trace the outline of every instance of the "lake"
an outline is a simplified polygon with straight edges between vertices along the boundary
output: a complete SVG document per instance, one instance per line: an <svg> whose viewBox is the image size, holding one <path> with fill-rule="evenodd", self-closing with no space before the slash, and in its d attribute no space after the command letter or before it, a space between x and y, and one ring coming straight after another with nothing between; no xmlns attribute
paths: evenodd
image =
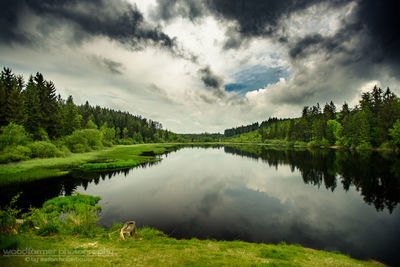
<svg viewBox="0 0 400 267"><path fill-rule="evenodd" d="M208 147L185 147L177 151L161 156L162 160L154 164L148 164L128 170L95 174L73 173L64 177L48 179L1 188L2 199L7 199L17 192L22 191L20 203L24 206L31 205L40 206L45 200L58 195L70 194L74 191L86 194L101 196L102 211L100 221L101 225L109 226L116 222L135 220L138 226L150 226L161 230L176 238L207 238L221 240L241 240L255 242L300 244L305 247L345 253L360 259L372 258L393 265L400 265L398 250L400 246L400 212L398 206L400 199L400 159L396 155L373 152L360 153L330 150L302 151L269 149L259 146L212 146Z"/></svg>

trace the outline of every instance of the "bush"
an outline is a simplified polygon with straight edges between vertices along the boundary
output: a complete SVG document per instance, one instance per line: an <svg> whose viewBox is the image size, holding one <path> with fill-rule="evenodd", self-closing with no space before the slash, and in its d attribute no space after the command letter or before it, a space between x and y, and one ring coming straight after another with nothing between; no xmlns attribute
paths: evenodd
<svg viewBox="0 0 400 267"><path fill-rule="evenodd" d="M63 155L63 156L67 156L71 154L71 152L68 148L68 147L64 145L60 148L59 149Z"/></svg>
<svg viewBox="0 0 400 267"><path fill-rule="evenodd" d="M389 134L392 138L394 144L399 145L400 145L400 119L398 119L394 124L392 129L389 129Z"/></svg>
<svg viewBox="0 0 400 267"><path fill-rule="evenodd" d="M23 126L13 123L11 123L7 126L5 126L1 127L0 142L0 150L2 150L10 146L26 145L30 140L30 138L28 134L25 130Z"/></svg>
<svg viewBox="0 0 400 267"><path fill-rule="evenodd" d="M32 157L46 158L51 157L58 157L63 156L63 154L54 144L44 141L38 141L28 144L28 146L32 152Z"/></svg>
<svg viewBox="0 0 400 267"><path fill-rule="evenodd" d="M17 234L17 222L16 224L17 215L19 214L20 210L16 208L15 204L19 196L19 194L17 194L17 195L13 197L9 205L3 208L0 208L0 231L1 233L10 234Z"/></svg>
<svg viewBox="0 0 400 267"><path fill-rule="evenodd" d="M65 141L62 139L58 139L53 141L52 142L62 154L62 156L66 156L70 154L71 154L71 152L65 144Z"/></svg>
<svg viewBox="0 0 400 267"><path fill-rule="evenodd" d="M75 153L80 153L87 152L91 151L90 147L88 145L80 144L74 144L71 149L72 152Z"/></svg>
<svg viewBox="0 0 400 267"><path fill-rule="evenodd" d="M103 145L106 147L112 147L113 145L113 143L109 141L105 140L103 140Z"/></svg>
<svg viewBox="0 0 400 267"><path fill-rule="evenodd" d="M109 146L111 146L108 144L112 144L113 140L114 141L116 133L114 128L108 128L107 123L105 123L100 129L101 132L103 137L103 141L104 145Z"/></svg>
<svg viewBox="0 0 400 267"><path fill-rule="evenodd" d="M83 134L81 134L77 131L74 132L74 133L69 136L66 137L66 143L67 147L71 150L71 152L77 153L86 152L91 150L89 146L88 141Z"/></svg>
<svg viewBox="0 0 400 267"><path fill-rule="evenodd" d="M98 130L94 129L85 129L81 130L78 130L74 131L71 135L66 137L66 144L69 149L73 152L77 153L89 151L92 149L99 149L103 147L102 139L103 139L102 133Z"/></svg>
<svg viewBox="0 0 400 267"><path fill-rule="evenodd" d="M19 146L10 146L5 148L2 152L0 156L0 163L6 163L14 161L26 160L30 158L32 154L31 149L25 146L17 145Z"/></svg>
<svg viewBox="0 0 400 267"><path fill-rule="evenodd" d="M50 138L49 138L48 134L45 129L41 128L38 128L33 134L35 140L46 141L50 141Z"/></svg>
<svg viewBox="0 0 400 267"><path fill-rule="evenodd" d="M96 225L97 221L97 216L101 206L96 205L101 198L79 194L70 196L62 197L57 197L49 200L44 203L41 209L31 209L30 218L34 226L39 228L38 234L43 235L50 235L54 233L73 234L79 234L87 236L91 236L101 229Z"/></svg>

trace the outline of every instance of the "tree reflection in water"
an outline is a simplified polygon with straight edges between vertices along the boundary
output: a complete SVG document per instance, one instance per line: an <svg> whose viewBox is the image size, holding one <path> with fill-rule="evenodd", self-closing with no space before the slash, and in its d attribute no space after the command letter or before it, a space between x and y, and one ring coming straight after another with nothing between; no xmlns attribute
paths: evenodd
<svg viewBox="0 0 400 267"><path fill-rule="evenodd" d="M281 150L268 148L264 146L246 145L224 146L225 152L261 160L269 165L277 168L281 165L290 165L292 171L299 170L305 183L314 185L319 187L323 185L329 190L334 191L340 181L344 190L348 191L350 186L354 186L361 194L365 202L369 204L373 204L379 212L387 208L391 214L400 200L400 158L396 154L371 151L354 151L325 149L309 150Z"/></svg>

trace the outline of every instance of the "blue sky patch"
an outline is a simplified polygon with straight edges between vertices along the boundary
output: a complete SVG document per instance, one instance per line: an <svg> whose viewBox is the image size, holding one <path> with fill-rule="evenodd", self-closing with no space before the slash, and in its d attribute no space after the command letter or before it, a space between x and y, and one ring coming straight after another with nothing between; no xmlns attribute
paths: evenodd
<svg viewBox="0 0 400 267"><path fill-rule="evenodd" d="M233 91L238 93L239 95L243 95L250 91L256 90L264 87L269 84L278 82L281 77L288 79L289 75L288 70L281 68L269 68L265 66L260 65L256 65L251 67L244 69L234 74L233 77L235 81L234 83L225 84L224 86L226 91L231 92Z"/></svg>

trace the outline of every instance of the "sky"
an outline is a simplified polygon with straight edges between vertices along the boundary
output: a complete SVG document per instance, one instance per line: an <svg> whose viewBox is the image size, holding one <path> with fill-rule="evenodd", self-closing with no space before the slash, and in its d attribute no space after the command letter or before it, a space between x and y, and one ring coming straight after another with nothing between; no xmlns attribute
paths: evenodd
<svg viewBox="0 0 400 267"><path fill-rule="evenodd" d="M58 91L65 100L71 94L78 105L87 101L91 104L124 111L160 122L164 128L179 133L223 132L227 128L263 121L271 117L299 117L303 107L333 101L339 110L344 101L354 107L362 93L371 90L374 85L390 89L400 96L400 2L396 0L211 0L63 0L12 0L0 9L0 66L7 67L28 79L29 75L42 72L46 79L54 82Z"/></svg>

